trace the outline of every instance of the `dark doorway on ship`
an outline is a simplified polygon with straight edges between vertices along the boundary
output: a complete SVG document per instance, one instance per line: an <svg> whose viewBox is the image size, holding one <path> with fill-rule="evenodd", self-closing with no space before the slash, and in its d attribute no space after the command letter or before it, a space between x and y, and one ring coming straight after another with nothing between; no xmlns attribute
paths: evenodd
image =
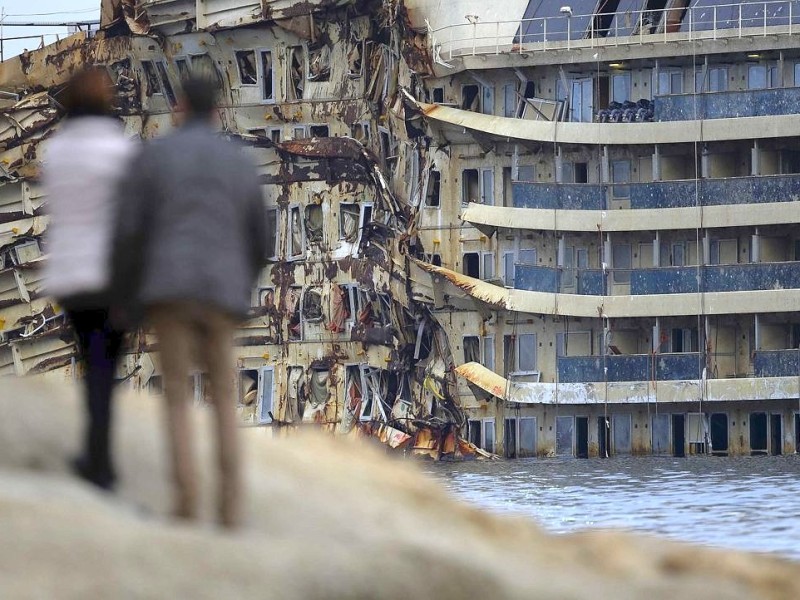
<svg viewBox="0 0 800 600"><path fill-rule="evenodd" d="M602 417L598 417L598 445L599 457L604 458L609 458L610 438L610 420L606 417L600 416Z"/></svg>
<svg viewBox="0 0 800 600"><path fill-rule="evenodd" d="M504 437L504 454L505 458L517 458L517 418L505 418Z"/></svg>
<svg viewBox="0 0 800 600"><path fill-rule="evenodd" d="M794 416L794 427L795 437L794 435L795 443L795 452L800 453L800 413L796 413Z"/></svg>
<svg viewBox="0 0 800 600"><path fill-rule="evenodd" d="M750 438L750 447L751 455L764 455L768 453L768 426L766 413L750 413L750 420L749 428Z"/></svg>
<svg viewBox="0 0 800 600"><path fill-rule="evenodd" d="M672 414L672 438L673 456L678 457L685 457L685 445L686 441L685 434L685 415L681 414Z"/></svg>
<svg viewBox="0 0 800 600"><path fill-rule="evenodd" d="M576 458L589 458L588 425L588 417L576 417Z"/></svg>
<svg viewBox="0 0 800 600"><path fill-rule="evenodd" d="M710 420L711 449L713 455L722 456L727 456L729 443L728 438L728 415L725 413L712 413Z"/></svg>
<svg viewBox="0 0 800 600"><path fill-rule="evenodd" d="M770 453L775 456L782 455L783 445L782 441L783 439L783 431L782 414L770 414Z"/></svg>

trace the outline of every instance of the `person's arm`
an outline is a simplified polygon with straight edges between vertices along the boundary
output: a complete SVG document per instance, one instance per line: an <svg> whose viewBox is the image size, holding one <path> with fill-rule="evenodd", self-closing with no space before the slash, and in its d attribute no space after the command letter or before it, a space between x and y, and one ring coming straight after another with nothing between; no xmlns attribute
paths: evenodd
<svg viewBox="0 0 800 600"><path fill-rule="evenodd" d="M119 183L115 199L117 204L114 232L112 238L111 261L111 295L116 313L126 320L136 319L136 308L144 267L143 255L145 250L146 228L146 210L152 187L149 180L150 170L144 148L140 148Z"/></svg>

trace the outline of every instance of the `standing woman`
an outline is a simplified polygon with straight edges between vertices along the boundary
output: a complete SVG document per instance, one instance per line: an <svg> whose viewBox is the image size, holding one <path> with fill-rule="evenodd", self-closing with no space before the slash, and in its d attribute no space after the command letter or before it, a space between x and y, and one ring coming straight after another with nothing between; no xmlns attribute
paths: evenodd
<svg viewBox="0 0 800 600"><path fill-rule="evenodd" d="M115 368L123 334L111 326L109 320L109 267L110 239L116 212L116 187L135 149L135 144L124 136L121 122L112 116L114 87L106 69L93 66L74 75L58 98L67 114L60 129L47 146L43 176L48 199L50 222L47 235L49 259L46 266L45 279L49 294L57 299L69 318L77 336L78 348L84 360L85 399L88 415L83 453L74 460L73 467L79 476L104 489L112 489L115 479L110 447L111 395Z"/></svg>

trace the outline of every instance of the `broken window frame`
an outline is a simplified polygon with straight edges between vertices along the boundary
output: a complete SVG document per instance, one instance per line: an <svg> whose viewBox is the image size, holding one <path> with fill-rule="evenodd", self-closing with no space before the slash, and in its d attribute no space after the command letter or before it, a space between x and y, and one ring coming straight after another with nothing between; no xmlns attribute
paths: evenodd
<svg viewBox="0 0 800 600"><path fill-rule="evenodd" d="M307 80L308 66L308 56L307 47L302 43L297 45L287 46L285 57L285 79L286 101L291 102L302 101L304 98L305 85ZM300 54L299 62L300 64L299 81L295 81L296 78L292 70L294 59L298 50Z"/></svg>
<svg viewBox="0 0 800 600"><path fill-rule="evenodd" d="M345 242L354 244L358 242L360 235L361 207L359 203L340 203L339 208L339 232L339 240ZM351 234L347 233L345 225L346 221L345 215L350 215L350 218L354 218L357 214L358 217L355 222L358 229ZM349 239L351 236L353 239Z"/></svg>
<svg viewBox="0 0 800 600"><path fill-rule="evenodd" d="M359 364L359 368L362 382L362 398L361 409L359 413L359 421L364 422L374 421L378 416L376 412L380 414L383 422L388 421L387 416L384 406L384 399L381 394L383 391L383 384L384 379L380 368L371 366L367 364Z"/></svg>
<svg viewBox="0 0 800 600"><path fill-rule="evenodd" d="M254 307L275 307L275 286L261 286L256 288L255 289L255 296ZM271 302L267 302L267 301L271 294Z"/></svg>
<svg viewBox="0 0 800 600"><path fill-rule="evenodd" d="M331 78L332 66L333 62L331 48L326 44L322 44L317 47L308 47L306 51L307 61L306 80L310 82L329 82ZM311 72L315 65L316 57L319 57L319 64L323 66L319 73L315 74ZM327 62L327 67L323 67L326 60Z"/></svg>
<svg viewBox="0 0 800 600"><path fill-rule="evenodd" d="M427 208L436 209L441 209L441 172L436 169L429 169L426 183L425 198L424 206Z"/></svg>
<svg viewBox="0 0 800 600"><path fill-rule="evenodd" d="M322 289L317 286L310 286L303 289L300 300L301 310L301 319L303 323L321 323L324 317L323 310L323 298ZM316 316L308 316L307 311L307 303L309 296L317 295L319 302L318 301L319 314Z"/></svg>
<svg viewBox="0 0 800 600"><path fill-rule="evenodd" d="M236 66L239 87L259 87L259 75L258 54L255 48L238 48L233 50L234 58L234 62ZM252 55L252 74L245 74L242 67L243 63L239 58L246 55Z"/></svg>
<svg viewBox="0 0 800 600"><path fill-rule="evenodd" d="M493 168L479 168L466 168L461 170L462 205L466 207L470 202L492 206L495 206L494 172ZM478 200L476 201L471 198L469 189L467 186L467 172L477 172L477 180Z"/></svg>
<svg viewBox="0 0 800 600"><path fill-rule="evenodd" d="M325 233L325 227L324 212L321 204L310 203L305 205L303 213L305 234L307 244L314 244L321 245L324 243ZM311 221L310 216L311 211L319 211L320 215L320 227L318 232L310 226Z"/></svg>
<svg viewBox="0 0 800 600"><path fill-rule="evenodd" d="M514 369L509 372L509 376L523 376L528 377L533 376L537 376L541 373L538 369L538 337L536 333L530 332L523 332L514 335L514 351L515 355L512 360ZM522 348L522 338L532 340L532 348ZM523 350L525 353L525 361L531 361L530 365L522 363ZM522 368L531 366L534 368Z"/></svg>
<svg viewBox="0 0 800 600"><path fill-rule="evenodd" d="M272 48L258 48L257 53L258 82L261 92L261 103L270 104L277 102L277 91L274 55ZM267 78L265 59L268 54L270 63L269 76ZM270 92L268 95L266 87L267 80L269 80L270 86Z"/></svg>
<svg viewBox="0 0 800 600"><path fill-rule="evenodd" d="M347 76L351 79L358 79L363 76L366 50L366 45L365 40L352 40L352 45L347 54L348 68ZM359 52L360 57L358 61L359 65L354 65L360 67L356 70L353 70L354 62L352 59L353 54L356 50Z"/></svg>
<svg viewBox="0 0 800 600"><path fill-rule="evenodd" d="M315 137L330 137L330 126L326 123L308 123L308 129L310 137L314 138ZM322 131L323 128L326 135L319 135ZM316 129L318 131L313 131Z"/></svg>
<svg viewBox="0 0 800 600"><path fill-rule="evenodd" d="M273 228L274 240L271 255L268 248L266 249L267 253L267 259L274 261L278 260L280 244L281 222L279 209L276 207L269 207L265 209L265 219L267 227L267 234L269 234L269 230ZM267 215L271 214L274 214L274 229L270 223L270 219Z"/></svg>
<svg viewBox="0 0 800 600"><path fill-rule="evenodd" d="M461 91L459 107L460 109L478 113L482 113L483 99L483 86L476 82L474 83L466 83L461 85ZM465 96L465 92L466 88L476 88L476 94L467 106L467 100Z"/></svg>
<svg viewBox="0 0 800 600"><path fill-rule="evenodd" d="M493 416L492 418L486 418L481 420L481 445L482 449L493 454L495 452L496 444L496 420ZM487 435L487 432L491 432L491 436ZM489 443L489 438L491 438L491 443Z"/></svg>
<svg viewBox="0 0 800 600"><path fill-rule="evenodd" d="M270 140L274 143L281 143L282 128L278 127L273 127L268 130L268 136Z"/></svg>
<svg viewBox="0 0 800 600"><path fill-rule="evenodd" d="M159 75L155 65L156 60L148 59L142 59L140 62L144 78L145 96L150 97L158 95L164 96Z"/></svg>
<svg viewBox="0 0 800 600"><path fill-rule="evenodd" d="M181 83L185 81L190 78L192 74L191 69L190 59L188 55L180 55L174 57L175 67L177 73Z"/></svg>
<svg viewBox="0 0 800 600"><path fill-rule="evenodd" d="M275 389L274 367L270 366L263 366L258 368L258 396L256 414L257 421L261 425L271 424L273 420L270 415L273 411L274 407Z"/></svg>
<svg viewBox="0 0 800 600"><path fill-rule="evenodd" d="M370 143L371 139L370 123L367 121L362 121L351 124L351 137L352 137L361 143L366 146Z"/></svg>
<svg viewBox="0 0 800 600"><path fill-rule="evenodd" d="M303 125L295 125L292 129L292 139L294 140L307 139L307 128Z"/></svg>
<svg viewBox="0 0 800 600"><path fill-rule="evenodd" d="M301 204L295 203L288 206L286 213L286 261L293 261L305 258L306 244L305 227ZM295 247L295 232L293 231L294 215L297 215L297 223L299 227L299 247Z"/></svg>
<svg viewBox="0 0 800 600"><path fill-rule="evenodd" d="M303 341L304 337L302 313L302 308L303 286L293 285L288 287L286 299L288 299L290 294L296 299L295 303L288 315L287 324L287 340L290 342L299 342ZM293 333L293 323L296 319L297 329ZM286 300L284 300L284 310L288 311L290 307L286 305Z"/></svg>

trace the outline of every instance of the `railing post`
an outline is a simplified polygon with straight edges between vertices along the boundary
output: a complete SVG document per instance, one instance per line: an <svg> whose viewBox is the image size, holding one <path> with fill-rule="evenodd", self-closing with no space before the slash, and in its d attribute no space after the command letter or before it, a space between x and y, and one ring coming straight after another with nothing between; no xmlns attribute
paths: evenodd
<svg viewBox="0 0 800 600"><path fill-rule="evenodd" d="M692 41L693 37L693 17L694 11L693 9L689 9L688 13L689 21L689 41Z"/></svg>
<svg viewBox="0 0 800 600"><path fill-rule="evenodd" d="M742 16L741 5L739 5L738 8L738 37L741 38L742 36Z"/></svg>
<svg viewBox="0 0 800 600"><path fill-rule="evenodd" d="M644 11L640 11L639 16L639 26L640 40L640 44L643 43L643 17Z"/></svg>
<svg viewBox="0 0 800 600"><path fill-rule="evenodd" d="M713 8L713 39L716 40L717 38L717 8L716 4Z"/></svg>
<svg viewBox="0 0 800 600"><path fill-rule="evenodd" d="M473 28L472 51L472 55L475 56L476 52L476 33L477 23L473 23Z"/></svg>
<svg viewBox="0 0 800 600"><path fill-rule="evenodd" d="M543 20L543 49L546 50L547 36L547 20L545 17Z"/></svg>
<svg viewBox="0 0 800 600"><path fill-rule="evenodd" d="M454 36L454 26L450 26L450 33L449 54L449 60L452 61L453 54Z"/></svg>
<svg viewBox="0 0 800 600"><path fill-rule="evenodd" d="M764 26L763 35L766 36L767 34L767 4L765 1L764 6Z"/></svg>
<svg viewBox="0 0 800 600"><path fill-rule="evenodd" d="M567 16L567 49L569 50L571 47L571 20L570 16Z"/></svg>
<svg viewBox="0 0 800 600"><path fill-rule="evenodd" d="M790 36L792 33L792 21L793 17L792 12L792 8L793 2L789 1L789 19L788 32Z"/></svg>
<svg viewBox="0 0 800 600"><path fill-rule="evenodd" d="M524 22L525 21L521 20L519 29L520 33L519 46L519 53L522 54L523 52L523 45L525 33L524 35L523 31L523 26Z"/></svg>
<svg viewBox="0 0 800 600"><path fill-rule="evenodd" d="M619 46L619 32L618 30L619 18L615 17L614 19L615 27L615 45Z"/></svg>
<svg viewBox="0 0 800 600"><path fill-rule="evenodd" d="M500 23L498 20L496 23L496 50L495 54L498 55L499 53L499 33ZM520 32L521 34L521 29Z"/></svg>

